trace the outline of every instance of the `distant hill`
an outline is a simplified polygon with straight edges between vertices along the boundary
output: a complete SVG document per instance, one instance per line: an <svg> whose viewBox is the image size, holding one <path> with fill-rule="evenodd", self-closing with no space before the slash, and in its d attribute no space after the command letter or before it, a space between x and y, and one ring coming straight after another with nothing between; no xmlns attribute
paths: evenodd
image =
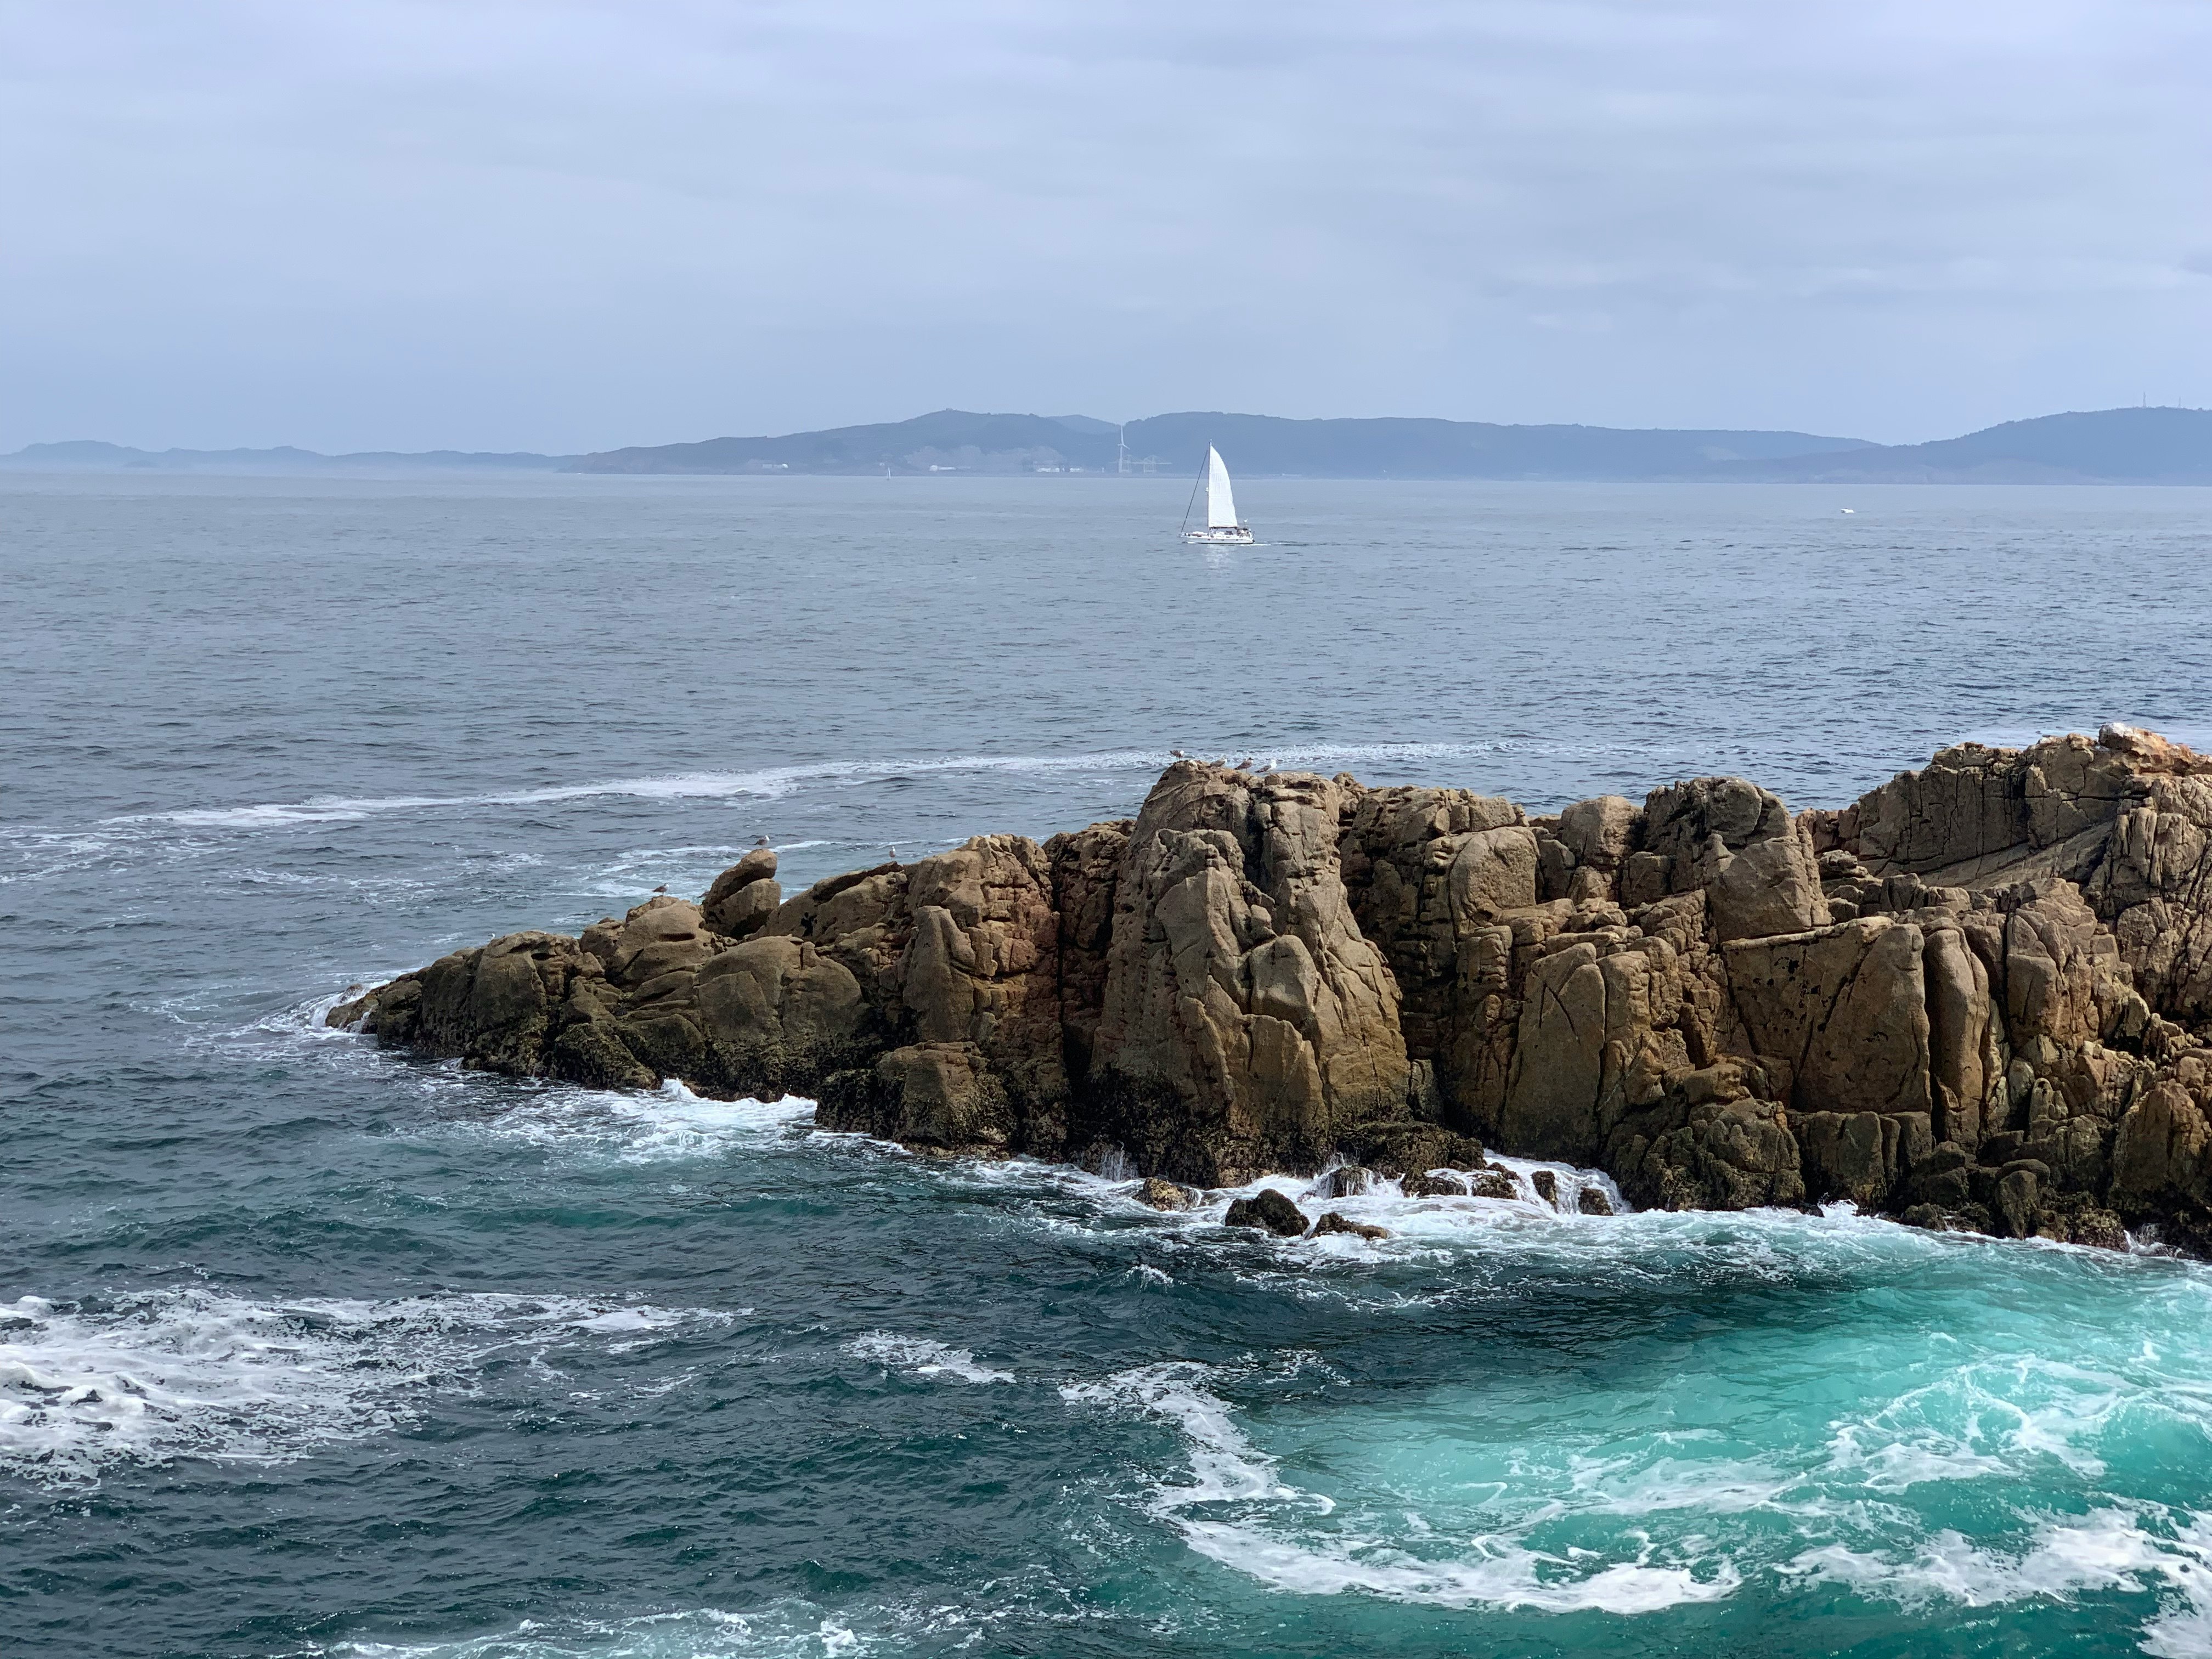
<svg viewBox="0 0 2212 1659"><path fill-rule="evenodd" d="M362 452L329 455L289 447L206 451L174 448L152 452L94 441L34 444L0 459L0 466L12 470L52 471L210 471L227 473L328 473L332 471L549 471L561 470L576 458L524 453L496 453L443 450L427 452Z"/></svg>
<svg viewBox="0 0 2212 1659"><path fill-rule="evenodd" d="M2212 483L2212 410L2158 407L2065 413L2008 422L1955 438L1910 446L1871 447L1834 454L1739 464L1716 469L1723 477L1822 482L1986 483Z"/></svg>
<svg viewBox="0 0 2212 1659"><path fill-rule="evenodd" d="M363 452L331 456L295 448L143 451L93 441L34 445L0 459L0 468L19 471L368 473L549 471L610 474L1109 473L1116 471L1123 440L1133 470L1194 476L1209 443L1218 446L1238 476L1626 481L1692 480L1937 483L2147 483L2212 484L2212 410L2126 408L2046 416L1917 446L1887 446L1796 432L1609 428L1574 425L1512 425L1407 418L1301 420L1230 413L1176 413L1115 424L1091 417L939 411L905 421L765 437L731 437L572 456L462 452Z"/></svg>
<svg viewBox="0 0 2212 1659"><path fill-rule="evenodd" d="M865 425L777 436L718 438L700 442L626 448L576 458L568 470L582 472L725 474L778 472L836 473L954 471L1015 473L1076 467L1086 471L1113 471L1117 453L1115 425L1083 416L976 414L948 410L898 422Z"/></svg>
<svg viewBox="0 0 2212 1659"><path fill-rule="evenodd" d="M1122 431L1132 462L1180 475L1194 472L1211 442L1242 475L1569 479L1708 477L1716 463L1830 453L1868 447L1863 441L1787 432L1617 429L1580 426L1516 426L1409 418L1304 420L1224 413L1181 413L1131 421ZM777 436L720 438L696 443L629 448L580 457L569 471L641 473L1112 471L1119 462L1115 427L1088 417L972 413L948 409L907 421Z"/></svg>

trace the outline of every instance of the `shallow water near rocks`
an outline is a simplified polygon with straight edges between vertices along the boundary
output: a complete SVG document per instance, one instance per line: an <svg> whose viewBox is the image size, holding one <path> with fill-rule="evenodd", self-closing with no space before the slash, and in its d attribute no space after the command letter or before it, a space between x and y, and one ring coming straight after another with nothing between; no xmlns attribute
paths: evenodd
<svg viewBox="0 0 2212 1659"><path fill-rule="evenodd" d="M693 893L763 834L781 848L787 885L995 829L1037 834L1132 811L1170 749L1506 792L1535 808L1719 769L1751 775L1801 805L1839 803L1957 737L2018 739L2113 719L2205 734L2207 497L2187 491L1249 483L1263 547L1198 552L1172 540L1182 484L1111 481L526 479L455 483L14 478L0 483L0 912L14 943L0 979L0 1580L11 1656L470 1656L1916 1653L2212 1652L2212 1270L2163 1258L1931 1237L1849 1215L1566 1215L1534 1203L1366 1195L1333 1205L1393 1237L1278 1242L1137 1206L1130 1185L1026 1162L935 1161L812 1128L806 1105L606 1094L471 1075L390 1057L316 1023L343 990L517 927L576 927L664 885Z"/></svg>

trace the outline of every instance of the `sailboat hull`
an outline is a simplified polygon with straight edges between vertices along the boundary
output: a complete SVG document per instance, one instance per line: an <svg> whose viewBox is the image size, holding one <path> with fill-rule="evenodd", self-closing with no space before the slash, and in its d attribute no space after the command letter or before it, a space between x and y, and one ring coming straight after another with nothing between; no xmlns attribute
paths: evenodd
<svg viewBox="0 0 2212 1659"><path fill-rule="evenodd" d="M1254 538L1250 530L1244 526L1194 530L1187 532L1183 539L1190 544L1249 545L1253 544Z"/></svg>

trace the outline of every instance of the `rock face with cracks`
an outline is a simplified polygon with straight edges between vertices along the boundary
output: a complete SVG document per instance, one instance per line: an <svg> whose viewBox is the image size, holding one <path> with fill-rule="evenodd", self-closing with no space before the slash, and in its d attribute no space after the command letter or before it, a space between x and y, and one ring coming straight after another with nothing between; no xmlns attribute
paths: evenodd
<svg viewBox="0 0 2212 1659"><path fill-rule="evenodd" d="M810 1095L822 1123L935 1151L1037 1155L1209 1187L1345 1162L1422 1183L1431 1168L1482 1169L1482 1148L1602 1167L1638 1205L1724 1209L1845 1199L1924 1224L2110 1243L2147 1224L2184 1249L2212 1254L2212 760L2148 732L2112 726L2014 750L1961 744L1843 808L1790 813L1778 797L1740 779L1701 778L1535 817L1498 797L1181 762L1159 777L1137 815L1048 840L989 835L920 860L845 873L785 898L764 848L722 874L696 905L664 896L571 936L523 932L441 959L333 1011L384 1044L505 1073L641 1088L672 1078L714 1097Z"/></svg>

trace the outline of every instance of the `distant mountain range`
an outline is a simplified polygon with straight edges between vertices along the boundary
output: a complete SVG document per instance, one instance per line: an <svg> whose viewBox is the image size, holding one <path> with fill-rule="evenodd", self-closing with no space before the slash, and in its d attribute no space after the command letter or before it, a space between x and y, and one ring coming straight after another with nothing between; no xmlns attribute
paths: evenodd
<svg viewBox="0 0 2212 1659"><path fill-rule="evenodd" d="M1863 441L1787 432L1617 429L1580 426L1519 426L1410 418L1297 420L1228 413L1179 413L1133 421L1121 428L1090 417L974 414L949 409L903 422L773 437L723 438L696 443L623 449L580 457L571 471L623 473L908 472L938 471L999 473L1119 471L1124 444L1132 470L1194 475L1212 443L1240 475L1348 477L1638 478L1705 477L1717 464L1844 453L1869 447Z"/></svg>
<svg viewBox="0 0 2212 1659"><path fill-rule="evenodd" d="M15 471L206 471L227 473L371 472L483 470L550 471L564 470L580 458L522 453L483 453L441 450L425 452L363 452L330 455L290 447L214 450L170 449L155 453L94 440L35 444L0 458L0 468Z"/></svg>
<svg viewBox="0 0 2212 1659"><path fill-rule="evenodd" d="M2052 415L1920 445L1891 446L1793 432L1612 428L1570 425L1522 426L1405 418L1304 420L1223 413L1174 413L1116 425L1093 418L939 411L907 421L790 434L628 448L580 456L461 452L367 452L331 456L295 448L143 451L92 441L33 445L0 459L7 471L386 474L418 472L553 471L611 474L1103 474L1121 470L1192 476L1209 443L1219 447L1237 475L1510 480L2212 483L2212 410L2126 408Z"/></svg>

